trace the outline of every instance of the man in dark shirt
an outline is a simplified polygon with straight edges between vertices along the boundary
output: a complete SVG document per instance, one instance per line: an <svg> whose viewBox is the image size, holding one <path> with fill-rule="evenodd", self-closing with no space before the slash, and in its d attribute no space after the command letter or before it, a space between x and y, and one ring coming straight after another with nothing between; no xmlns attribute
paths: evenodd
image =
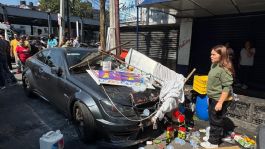
<svg viewBox="0 0 265 149"><path fill-rule="evenodd" d="M10 54L8 53L7 53L9 46L9 45L5 40L1 39L0 40L0 88L1 90L5 88L5 85L6 79L10 79L12 83L16 83L16 80L12 73L9 71L7 61L7 54ZM5 77L7 76L8 78Z"/></svg>

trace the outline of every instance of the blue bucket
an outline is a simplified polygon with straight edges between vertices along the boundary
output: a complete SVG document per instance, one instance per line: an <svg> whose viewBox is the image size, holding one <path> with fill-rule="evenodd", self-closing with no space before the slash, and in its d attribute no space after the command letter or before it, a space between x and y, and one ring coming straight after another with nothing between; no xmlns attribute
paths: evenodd
<svg viewBox="0 0 265 149"><path fill-rule="evenodd" d="M199 119L207 121L209 120L208 109L208 96L204 95L198 95L196 98L196 105L195 107L196 115Z"/></svg>

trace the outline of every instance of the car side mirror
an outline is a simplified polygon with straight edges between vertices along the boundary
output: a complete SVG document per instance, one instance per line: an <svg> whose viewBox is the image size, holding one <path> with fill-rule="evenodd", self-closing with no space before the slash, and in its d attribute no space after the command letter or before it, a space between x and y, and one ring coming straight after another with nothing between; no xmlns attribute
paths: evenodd
<svg viewBox="0 0 265 149"><path fill-rule="evenodd" d="M63 71L61 67L51 67L51 73L54 74L55 74L60 77L61 75L62 77Z"/></svg>

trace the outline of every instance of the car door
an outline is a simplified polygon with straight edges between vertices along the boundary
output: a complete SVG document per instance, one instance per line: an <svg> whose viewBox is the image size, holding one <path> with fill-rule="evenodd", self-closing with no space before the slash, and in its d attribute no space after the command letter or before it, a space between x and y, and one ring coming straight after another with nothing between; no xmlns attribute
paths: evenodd
<svg viewBox="0 0 265 149"><path fill-rule="evenodd" d="M49 54L50 50L48 49L38 52L35 56L35 59L31 61L33 63L30 66L30 68L32 72L32 74L36 84L37 84L36 88L43 96L44 90L44 89L42 85L43 79L45 80L46 79L42 76L44 76L43 74L46 67L46 63L45 63L47 55Z"/></svg>
<svg viewBox="0 0 265 149"><path fill-rule="evenodd" d="M54 49L47 55L46 60L46 65L47 69L44 70L46 70L43 74L43 78L45 78L42 83L45 89L45 93L51 102L52 102L59 108L63 111L66 111L67 108L66 107L69 99L65 92L64 93L64 88L67 88L66 77L65 70L65 66L64 61L62 56L63 52L60 50ZM57 73L56 72L59 68L61 72L60 75Z"/></svg>

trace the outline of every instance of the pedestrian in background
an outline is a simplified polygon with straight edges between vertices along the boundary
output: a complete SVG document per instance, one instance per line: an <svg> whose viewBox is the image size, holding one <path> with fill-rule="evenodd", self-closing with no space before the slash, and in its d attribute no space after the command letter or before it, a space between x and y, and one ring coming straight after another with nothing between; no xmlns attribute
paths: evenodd
<svg viewBox="0 0 265 149"><path fill-rule="evenodd" d="M19 37L17 34L14 34L14 38L15 39L11 40L10 45L11 58L12 56L15 60L17 71L17 73L21 73L21 71L19 71L21 67L21 64L19 59L17 55L16 48L19 43L20 38Z"/></svg>
<svg viewBox="0 0 265 149"><path fill-rule="evenodd" d="M9 83L16 83L16 80L12 73L9 71L7 61L7 54L10 54L8 53L7 52L10 47L9 46L9 42L8 44L5 40L1 39L0 40L0 88L1 90L5 88L6 84L6 81L7 83L9 79L10 80Z"/></svg>
<svg viewBox="0 0 265 149"><path fill-rule="evenodd" d="M201 146L205 148L218 148L218 146L221 142L222 137L224 129L224 120L226 116L227 108L229 104L229 101L227 101L231 93L232 86L233 82L234 69L231 61L230 60L228 52L226 47L222 45L218 45L214 47L213 47L211 51L211 61L212 63L211 68L208 74L207 93L207 94L209 98L209 106L208 110L209 114L210 130L210 134L209 139L204 142L201 143Z"/></svg>
<svg viewBox="0 0 265 149"><path fill-rule="evenodd" d="M7 50L6 53L7 59L7 63L10 70L12 73L12 68L13 70L12 65L11 59L12 61L11 56L10 45L9 41L5 40L5 36L4 35L0 35L0 39L2 39L5 43L6 41L6 43L8 47L6 50Z"/></svg>
<svg viewBox="0 0 265 149"><path fill-rule="evenodd" d="M51 34L50 33L49 38L47 42L47 48L51 48L56 47L58 43L56 39L55 38L54 34Z"/></svg>
<svg viewBox="0 0 265 149"><path fill-rule="evenodd" d="M248 88L247 83L248 85L249 75L251 72L252 68L254 64L255 49L250 41L246 41L243 48L242 49L240 53L239 66L239 71L240 83L242 84L238 84L239 87L240 85L242 89L246 89Z"/></svg>
<svg viewBox="0 0 265 149"><path fill-rule="evenodd" d="M73 47L80 47L79 39L78 35L73 41Z"/></svg>
<svg viewBox="0 0 265 149"><path fill-rule="evenodd" d="M23 66L24 66L27 59L28 58L31 56L30 53L31 49L30 51L30 46L28 42L26 41L26 37L24 36L22 36L18 46L17 47L16 52L17 50L17 54L19 58L22 65Z"/></svg>

